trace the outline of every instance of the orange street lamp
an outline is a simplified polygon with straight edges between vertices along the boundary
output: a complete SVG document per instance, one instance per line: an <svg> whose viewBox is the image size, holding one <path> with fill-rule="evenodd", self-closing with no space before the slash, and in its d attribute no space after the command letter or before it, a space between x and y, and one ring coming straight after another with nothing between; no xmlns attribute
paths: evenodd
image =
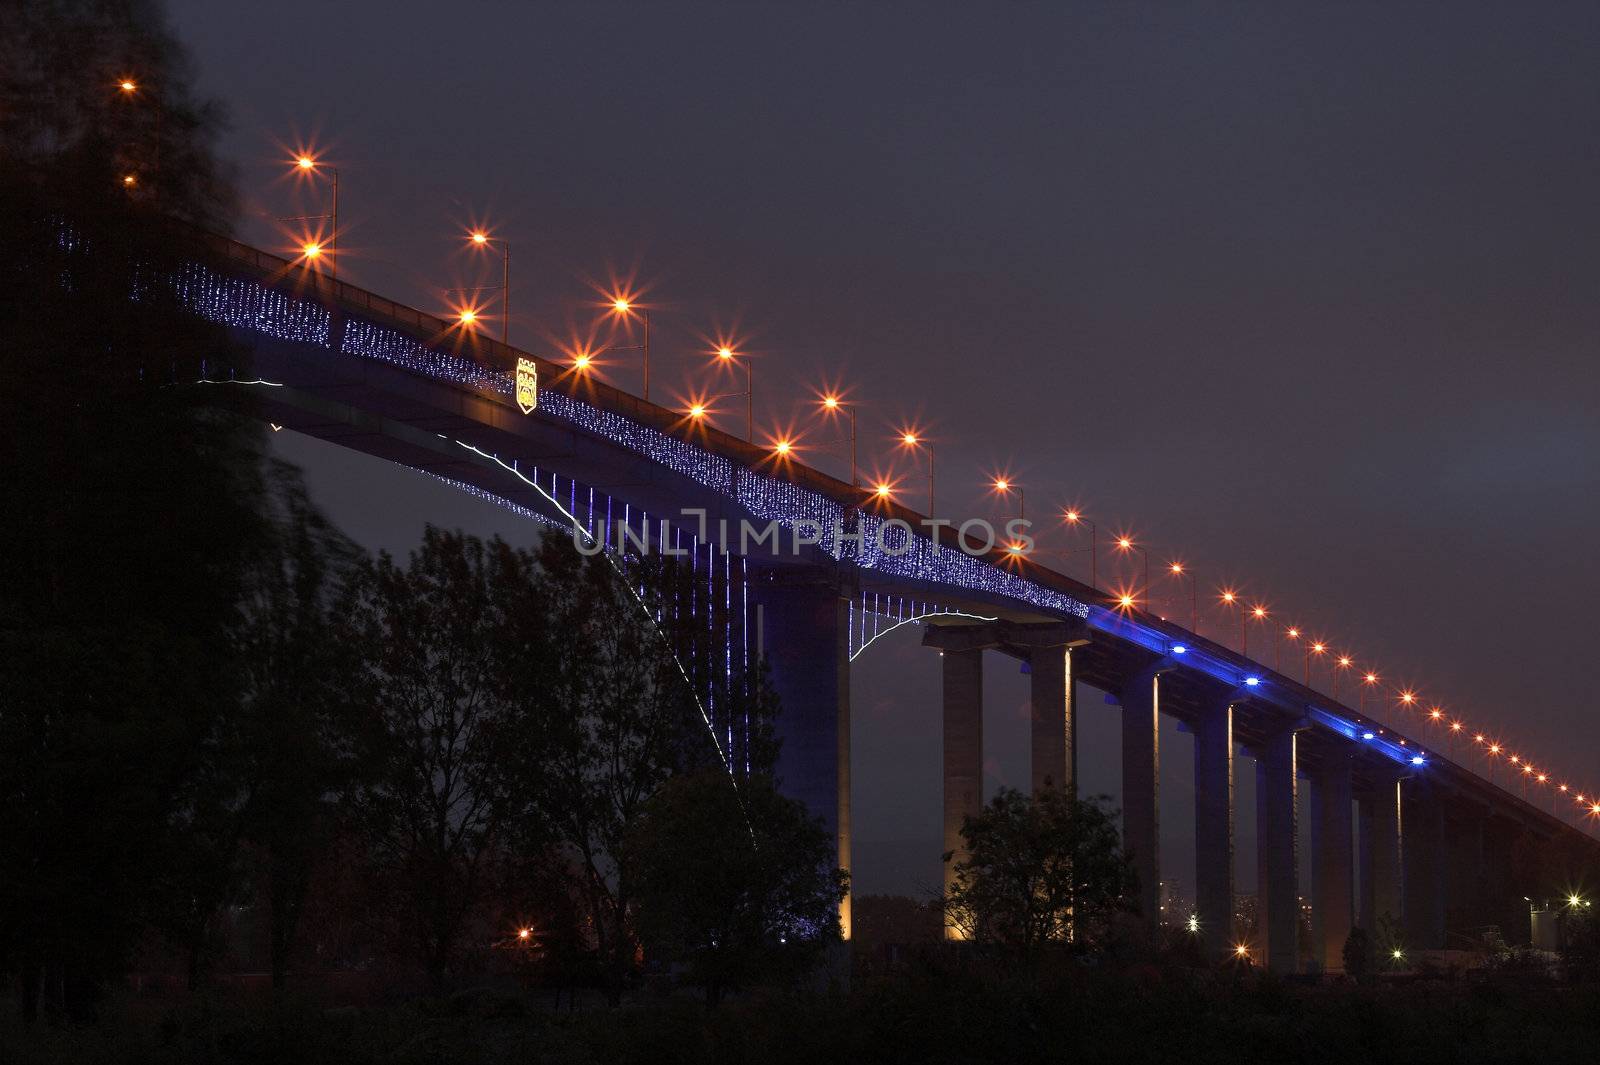
<svg viewBox="0 0 1600 1065"><path fill-rule="evenodd" d="M1149 577L1149 554L1127 534L1123 533L1117 535L1114 545L1119 552L1125 555L1135 551L1142 557L1142 580L1141 589L1148 600L1150 586Z"/></svg>
<svg viewBox="0 0 1600 1065"><path fill-rule="evenodd" d="M1359 690L1358 710L1364 713L1364 702L1367 690L1376 685L1379 679L1378 675L1373 672L1366 672L1362 679L1362 686Z"/></svg>
<svg viewBox="0 0 1600 1065"><path fill-rule="evenodd" d="M1246 637L1241 653L1248 657L1247 640L1248 626L1250 622L1265 622L1270 615L1265 605L1258 603L1252 606L1248 612L1243 616L1241 628Z"/></svg>
<svg viewBox="0 0 1600 1065"><path fill-rule="evenodd" d="M722 344L716 349L715 354L721 365L735 366L738 362L743 361L746 379L746 388L743 395L746 400L747 414L747 441L753 442L753 376L752 361L746 356L741 356L726 344ZM738 398L733 396L724 398Z"/></svg>
<svg viewBox="0 0 1600 1065"><path fill-rule="evenodd" d="M1275 643L1275 670L1282 674L1282 656L1283 642L1286 637L1291 643L1300 639L1301 631L1297 626L1291 626L1279 633Z"/></svg>
<svg viewBox="0 0 1600 1065"><path fill-rule="evenodd" d="M1353 663L1352 659L1349 655L1341 654L1336 659L1335 663L1337 670L1333 672L1332 683L1332 693L1334 700L1338 699L1339 682L1341 673L1351 667Z"/></svg>
<svg viewBox="0 0 1600 1065"><path fill-rule="evenodd" d="M860 488L857 459L857 413L854 404L844 402L836 393L824 393L820 400L822 416L829 418L836 417L842 410L848 414L850 431L850 449L851 481L852 487Z"/></svg>
<svg viewBox="0 0 1600 1065"><path fill-rule="evenodd" d="M1186 575L1190 584L1191 596L1191 632L1198 636L1198 593L1197 578L1193 571L1180 561L1174 560L1168 564L1168 573L1181 582Z"/></svg>
<svg viewBox="0 0 1600 1065"><path fill-rule="evenodd" d="M1307 688L1311 688L1312 666L1312 655L1320 656L1326 653L1327 648L1324 642L1317 640L1307 641L1305 660L1305 678L1304 683Z"/></svg>
<svg viewBox="0 0 1600 1065"><path fill-rule="evenodd" d="M331 228L328 251L330 258L330 276L336 281L338 277L338 261L337 244L339 229L338 215L339 207L339 171L330 167L331 195L331 204L329 213L282 218L278 221L329 221ZM314 156L302 152L295 159L293 164L297 173L310 180L319 175L321 165Z"/></svg>
<svg viewBox="0 0 1600 1065"><path fill-rule="evenodd" d="M500 286L502 323L502 343L509 346L510 303L511 289L509 275L510 246L508 241L495 238L485 231L475 229L468 234L471 247L487 250L493 244L498 244L502 254L502 282Z"/></svg>
<svg viewBox="0 0 1600 1065"><path fill-rule="evenodd" d="M990 484L994 491L1003 497L1007 497L1013 491L1018 495L1019 503L1018 520L1025 521L1025 492L1022 486L1004 476L999 476Z"/></svg>
<svg viewBox="0 0 1600 1065"><path fill-rule="evenodd" d="M1091 545L1090 549L1091 559L1091 578L1090 585L1091 589L1097 589L1097 527L1094 522L1084 517L1077 508L1068 508L1063 511L1063 520L1067 525L1075 527L1082 525L1088 527L1090 531Z"/></svg>
<svg viewBox="0 0 1600 1065"><path fill-rule="evenodd" d="M934 513L935 484L934 477L934 452L930 443L913 429L907 429L902 431L899 438L899 445L913 451L921 450L926 453L928 462L928 514L930 518Z"/></svg>
<svg viewBox="0 0 1600 1065"><path fill-rule="evenodd" d="M643 361L643 398L648 402L650 394L650 317L648 309L641 307L625 295L618 294L613 296L610 302L610 313L615 317L626 321L637 315L642 321L643 331L642 344L637 346L642 353ZM607 350L626 350L627 347L612 345Z"/></svg>
<svg viewBox="0 0 1600 1065"><path fill-rule="evenodd" d="M130 101L130 105L148 107L153 121L152 153L147 167L134 166L136 171L141 171L148 176L152 196L159 198L161 180L162 126L165 107L159 91L151 91L130 74L116 81L117 93ZM125 188L132 189L141 184L135 173L130 173L121 180ZM142 101L135 105L134 100L141 97Z"/></svg>
<svg viewBox="0 0 1600 1065"><path fill-rule="evenodd" d="M1238 593L1231 588L1222 588L1218 594L1218 600L1225 609L1234 609L1242 607ZM1241 654L1244 654L1247 647L1247 633L1245 616L1241 608L1239 616L1239 632L1241 639Z"/></svg>

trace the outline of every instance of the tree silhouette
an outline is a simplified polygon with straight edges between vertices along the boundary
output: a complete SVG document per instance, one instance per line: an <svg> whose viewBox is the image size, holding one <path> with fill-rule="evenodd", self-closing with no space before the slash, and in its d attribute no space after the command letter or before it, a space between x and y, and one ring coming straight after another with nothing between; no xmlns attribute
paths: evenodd
<svg viewBox="0 0 1600 1065"><path fill-rule="evenodd" d="M1115 915L1135 908L1135 875L1120 842L1113 815L1099 802L1080 800L1049 787L1033 798L1004 787L977 815L968 817L961 828L968 856L955 866L955 881L945 897L946 923L964 938L1031 958L1049 944L1069 944L1078 949L1092 949L1103 943Z"/></svg>

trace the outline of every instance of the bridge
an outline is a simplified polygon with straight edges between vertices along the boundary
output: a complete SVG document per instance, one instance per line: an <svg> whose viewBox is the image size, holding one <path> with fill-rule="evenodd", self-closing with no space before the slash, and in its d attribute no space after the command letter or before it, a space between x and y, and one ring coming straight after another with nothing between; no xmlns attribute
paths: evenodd
<svg viewBox="0 0 1600 1065"><path fill-rule="evenodd" d="M1160 720L1170 718L1194 736L1197 933L1217 957L1241 949L1276 970L1297 968L1300 896L1310 896L1313 918L1311 953L1324 970L1339 970L1349 929L1391 915L1414 950L1445 947L1449 907L1480 911L1508 902L1511 845L1523 835L1600 850L1597 840L1439 751L1242 654L1004 548L970 552L948 526L928 530L922 515L801 463L599 382L580 368L533 355L233 240L197 236L193 261L174 282L192 311L223 324L250 350L248 371L223 361L207 366L206 382L256 386L273 423L420 470L556 528L582 527L599 549L669 549L687 559L703 594L705 626L726 666L697 679L708 722L732 758L740 723L727 711L730 668L765 658L782 704L780 777L837 838L839 865L851 867L850 663L886 631L914 622L943 670L944 844L959 855L961 820L982 807L982 677L990 652L1021 661L1030 676L1032 786L1072 788L1077 777L1080 684L1120 705L1124 840L1139 875L1141 918L1154 926L1159 910ZM1249 945L1234 943L1236 782L1239 757L1254 760L1257 780L1258 931ZM741 523L778 528L783 550L740 536ZM1310 884L1303 883L1296 857L1303 845L1310 855ZM1309 788L1309 824L1298 816L1304 788ZM840 917L849 936L849 900Z"/></svg>

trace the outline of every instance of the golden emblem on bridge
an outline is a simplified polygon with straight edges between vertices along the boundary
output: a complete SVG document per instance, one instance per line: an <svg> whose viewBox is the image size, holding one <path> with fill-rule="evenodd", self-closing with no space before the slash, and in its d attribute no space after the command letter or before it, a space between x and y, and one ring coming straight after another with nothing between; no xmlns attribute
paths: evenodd
<svg viewBox="0 0 1600 1065"><path fill-rule="evenodd" d="M524 414L532 413L537 408L538 389L537 370L535 362L531 359L519 357L516 364L515 386L516 402Z"/></svg>

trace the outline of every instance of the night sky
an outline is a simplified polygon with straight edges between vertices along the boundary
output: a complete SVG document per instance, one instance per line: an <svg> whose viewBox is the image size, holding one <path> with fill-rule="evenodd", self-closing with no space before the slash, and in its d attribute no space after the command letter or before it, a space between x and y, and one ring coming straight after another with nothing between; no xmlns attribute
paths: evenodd
<svg viewBox="0 0 1600 1065"><path fill-rule="evenodd" d="M467 254L463 227L476 220L513 245L513 342L549 354L597 316L595 286L632 277L653 309L656 398L742 388L711 374L706 338L732 329L755 362L758 434L806 428L816 388L833 383L860 404L863 468L898 476L908 505L925 506L925 478L891 446L894 429L912 420L936 441L943 515L1000 515L983 485L999 470L1023 485L1047 548L1065 547L1051 518L1064 503L1199 571L1203 600L1226 583L1379 670L1583 787L1600 786L1591 625L1600 591L1595 535L1600 519L1600 5L1298 5L375 3L177 1L169 9L205 90L226 105L245 212L239 235L270 248L287 243L274 217L322 210L286 178L290 148L308 144L341 170L343 277L426 310L444 310L443 288L499 280L488 260ZM857 890L916 890L936 883L940 812L938 662L909 631L871 650L854 675ZM285 433L277 439L335 519L369 546L409 549L427 521L532 540L517 520L405 471ZM1013 662L988 660L990 784L1027 785L1025 685ZM1164 860L1192 891L1187 736L1164 750ZM1084 699L1085 789L1117 792L1116 709ZM1241 773L1241 888L1253 884L1250 774ZM1157 582L1157 607L1186 618L1172 582ZM610 378L637 391L637 365L616 361ZM1207 634L1234 633L1234 623L1208 610ZM742 408L732 402L721 425L742 433ZM817 465L847 476L838 456L810 454Z"/></svg>

